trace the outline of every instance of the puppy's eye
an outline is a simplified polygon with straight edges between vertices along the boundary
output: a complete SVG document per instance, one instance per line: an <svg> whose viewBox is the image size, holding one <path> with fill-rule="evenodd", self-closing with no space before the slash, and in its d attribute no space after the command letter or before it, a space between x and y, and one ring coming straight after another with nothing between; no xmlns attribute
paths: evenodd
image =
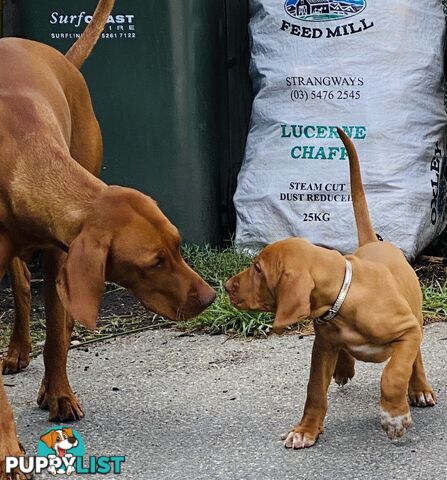
<svg viewBox="0 0 447 480"><path fill-rule="evenodd" d="M259 274L263 273L262 272L262 270L259 264L259 263L256 262L254 265L255 272Z"/></svg>

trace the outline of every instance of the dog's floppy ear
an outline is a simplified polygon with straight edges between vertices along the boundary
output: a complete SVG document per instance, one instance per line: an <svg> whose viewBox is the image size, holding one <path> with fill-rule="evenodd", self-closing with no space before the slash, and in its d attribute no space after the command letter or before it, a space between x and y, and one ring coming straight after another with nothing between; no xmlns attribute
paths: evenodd
<svg viewBox="0 0 447 480"><path fill-rule="evenodd" d="M54 445L55 445L57 436L57 432L55 430L51 430L51 431L40 437L40 440L44 442L46 446L52 449L53 449Z"/></svg>
<svg viewBox="0 0 447 480"><path fill-rule="evenodd" d="M105 286L105 274L107 258L111 243L110 238L103 236L99 233L94 235L90 232L82 231L71 244L66 260L61 267L56 282L57 291L60 299L65 309L71 316L89 329L95 329L101 301Z"/></svg>
<svg viewBox="0 0 447 480"><path fill-rule="evenodd" d="M286 327L306 318L311 314L311 305L310 301L312 292L315 286L315 284L309 272L305 271L297 272L286 272L282 273L275 290L276 304L276 310L275 319L273 325L273 331L280 332Z"/></svg>

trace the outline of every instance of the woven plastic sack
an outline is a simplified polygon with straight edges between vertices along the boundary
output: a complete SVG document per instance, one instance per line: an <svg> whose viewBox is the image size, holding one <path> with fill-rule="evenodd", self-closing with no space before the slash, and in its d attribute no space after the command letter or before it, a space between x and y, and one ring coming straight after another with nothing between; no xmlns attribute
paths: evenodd
<svg viewBox="0 0 447 480"><path fill-rule="evenodd" d="M251 15L250 28L252 45L251 74L256 94L245 155L234 200L237 213L236 244L246 247L257 247L291 236L302 236L317 244L347 252L356 249L357 239L350 195L348 164L345 150L334 129L340 125L353 140L359 152L367 198L374 226L381 237L398 245L411 260L445 228L446 174L446 131L447 119L444 103L444 53L445 19L441 0L285 0L250 0Z"/></svg>

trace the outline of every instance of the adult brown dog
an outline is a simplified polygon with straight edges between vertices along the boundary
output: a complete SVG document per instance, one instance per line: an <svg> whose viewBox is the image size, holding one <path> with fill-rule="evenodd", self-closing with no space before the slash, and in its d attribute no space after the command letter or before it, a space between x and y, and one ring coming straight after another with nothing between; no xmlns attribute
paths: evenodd
<svg viewBox="0 0 447 480"><path fill-rule="evenodd" d="M360 248L352 255L343 256L338 252L315 246L302 238L294 238L277 242L265 248L258 256L253 266L232 278L225 284L233 305L241 309L276 312L273 329L278 331L302 319L310 318L315 320L315 337L306 402L302 419L285 437L285 447L298 449L312 446L322 431L327 408L327 391L332 375L339 384L344 384L354 376L354 359L370 362L383 362L390 359L383 372L381 383L381 423L388 436L393 439L404 435L411 422L407 394L413 406L434 406L436 397L425 375L420 349L422 337L422 295L417 277L400 250L390 243L378 241L370 221L357 154L351 141L340 128L339 134L349 154L352 195ZM349 271L352 266L352 283L349 282Z"/></svg>
<svg viewBox="0 0 447 480"><path fill-rule="evenodd" d="M102 157L102 144L100 130L94 114L87 86L79 70L101 33L115 0L100 0L92 21L83 34L65 56L54 49L36 42L10 38L0 39L0 170L0 278L4 275L14 256L26 261L34 250L44 250L45 299L47 314L47 338L44 354L46 372L39 396L41 406L50 409L50 418L62 420L80 418L82 412L68 382L65 366L72 317L91 329L95 327L105 280L116 282L129 289L149 309L169 318L180 320L198 314L214 300L215 293L208 284L186 265L180 254L180 237L178 231L163 214L152 199L135 190L105 184L89 172L98 173ZM4 456L20 454L11 412L2 387L0 387L0 469Z"/></svg>

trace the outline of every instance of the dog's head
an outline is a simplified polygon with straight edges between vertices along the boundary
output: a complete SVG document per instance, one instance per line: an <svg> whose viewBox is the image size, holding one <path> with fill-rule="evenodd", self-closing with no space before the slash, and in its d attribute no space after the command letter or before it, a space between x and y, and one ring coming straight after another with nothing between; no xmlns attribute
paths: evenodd
<svg viewBox="0 0 447 480"><path fill-rule="evenodd" d="M236 308L257 311L275 312L275 317L273 327L274 331L280 331L289 325L308 317L311 312L311 298L315 285L312 274L315 247L304 239L292 238L271 244L260 253L251 267L226 281L225 287L230 297L231 302Z"/></svg>
<svg viewBox="0 0 447 480"><path fill-rule="evenodd" d="M52 449L56 452L58 456L64 456L66 451L70 450L78 445L78 441L74 435L72 428L65 428L58 430L52 430L39 438L44 442L47 446Z"/></svg>
<svg viewBox="0 0 447 480"><path fill-rule="evenodd" d="M164 215L152 199L137 191L121 187L108 187L92 205L92 210L78 235L71 244L66 262L61 266L57 280L57 290L64 307L73 318L90 328L95 328L100 304L106 280L118 283L132 292L149 310L174 320L181 320L197 315L215 300L215 292L206 282L185 263L180 252L180 236L177 230Z"/></svg>

